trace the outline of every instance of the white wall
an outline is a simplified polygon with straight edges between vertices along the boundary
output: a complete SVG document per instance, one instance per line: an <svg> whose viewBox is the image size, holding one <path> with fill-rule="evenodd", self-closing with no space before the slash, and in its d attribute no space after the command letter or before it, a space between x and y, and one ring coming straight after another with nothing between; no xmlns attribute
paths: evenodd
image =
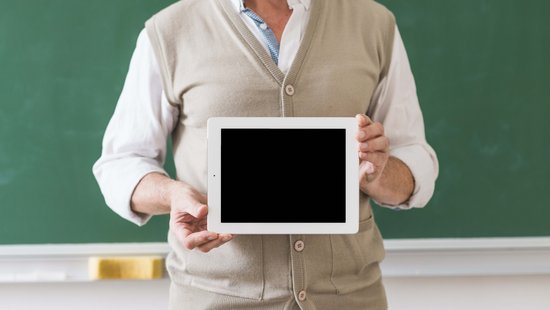
<svg viewBox="0 0 550 310"><path fill-rule="evenodd" d="M0 284L0 309L5 310L110 310L147 310L168 309L168 295L169 281L165 279L152 281L112 281L64 283L30 283Z"/></svg>
<svg viewBox="0 0 550 310"><path fill-rule="evenodd" d="M391 309L400 310L515 310L550 310L550 276L495 276L493 277L439 277L385 278L385 284ZM67 310L71 309L84 310L107 310L114 309L148 310L167 309L168 288L169 284L168 280L159 280L155 281L108 281L98 282L19 284L0 284L0 310Z"/></svg>
<svg viewBox="0 0 550 310"><path fill-rule="evenodd" d="M396 310L550 310L550 237L529 238L423 239L385 240L386 258L381 266L383 272L390 308ZM87 271L89 256L123 256L166 255L169 246L165 243L136 243L130 244L4 245L0 245L0 310L74 310L107 310L111 309L154 310L167 308L169 282L167 279L150 281L90 281Z"/></svg>
<svg viewBox="0 0 550 310"><path fill-rule="evenodd" d="M465 277L441 277L387 278L385 282L390 309L403 310L538 310L550 310L550 276L519 276Z"/></svg>

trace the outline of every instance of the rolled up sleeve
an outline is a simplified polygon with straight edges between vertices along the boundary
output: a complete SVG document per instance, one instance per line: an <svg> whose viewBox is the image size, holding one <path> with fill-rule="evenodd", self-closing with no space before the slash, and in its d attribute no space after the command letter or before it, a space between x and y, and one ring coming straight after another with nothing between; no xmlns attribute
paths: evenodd
<svg viewBox="0 0 550 310"><path fill-rule="evenodd" d="M140 226L146 223L152 216L135 212L131 208L130 202L134 189L142 178L149 173L156 172L168 175L163 167L165 159L167 138L175 126L178 116L178 109L169 104L163 92L159 70L146 32L142 31L138 38L136 48L132 57L126 79L114 113L106 129L103 140L101 156L93 166L93 172L108 206L116 213L122 217Z"/></svg>
<svg viewBox="0 0 550 310"><path fill-rule="evenodd" d="M388 73L377 86L367 113L373 120L383 123L385 134L390 139L390 155L399 159L407 165L413 176L415 184L413 194L405 203L395 206L385 205L377 202L379 205L396 209L420 208L425 206L433 195L439 167L437 158L434 149L426 142L423 117L416 91L416 86L402 39L396 26L391 62Z"/></svg>

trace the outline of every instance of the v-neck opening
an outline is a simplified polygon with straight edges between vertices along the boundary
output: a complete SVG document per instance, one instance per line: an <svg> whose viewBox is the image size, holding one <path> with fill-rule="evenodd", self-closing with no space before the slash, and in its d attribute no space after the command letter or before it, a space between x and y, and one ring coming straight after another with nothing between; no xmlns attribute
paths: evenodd
<svg viewBox="0 0 550 310"><path fill-rule="evenodd" d="M311 12L302 38L295 57L291 64L287 73L282 72L280 68L275 63L268 52L261 43L246 25L239 15L234 12L234 9L227 0L217 0L217 3L221 6L225 16L251 50L255 54L257 59L267 70L273 77L279 85L282 85L287 76L294 76L298 73L292 71L298 69L302 66L296 64L302 61L311 42L317 23L321 4L320 1L312 1L310 8Z"/></svg>

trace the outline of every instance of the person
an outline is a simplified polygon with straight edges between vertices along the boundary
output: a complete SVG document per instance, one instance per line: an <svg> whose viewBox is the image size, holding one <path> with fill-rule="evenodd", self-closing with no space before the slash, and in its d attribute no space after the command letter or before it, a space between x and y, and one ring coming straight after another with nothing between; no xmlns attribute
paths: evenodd
<svg viewBox="0 0 550 310"><path fill-rule="evenodd" d="M425 139L423 120L409 63L393 14L375 1L279 0L182 0L155 14L139 35L126 80L115 111L106 129L101 156L92 168L107 204L122 217L142 226L154 215L170 213L168 239L171 249L166 262L171 280L169 305L173 309L387 309L387 304L379 264L384 256L382 238L373 217L369 198L389 208L404 209L424 206L432 196L438 171L436 154ZM206 121L213 116L274 116L283 117L306 116L356 116L358 125L357 136L360 164L360 230L354 235L243 235L219 234L206 229L207 202L206 195ZM163 168L170 134L172 138L177 178L171 179ZM311 151L311 156L324 151L322 145Z"/></svg>

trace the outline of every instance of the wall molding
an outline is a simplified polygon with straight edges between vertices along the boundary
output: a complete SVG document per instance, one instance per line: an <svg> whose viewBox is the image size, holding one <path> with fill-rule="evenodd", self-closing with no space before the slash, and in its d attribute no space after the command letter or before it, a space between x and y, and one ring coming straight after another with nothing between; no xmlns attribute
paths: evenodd
<svg viewBox="0 0 550 310"><path fill-rule="evenodd" d="M381 267L385 277L431 277L490 276L550 274L550 237L516 237L512 238L475 238L453 239L389 239L385 241L386 257ZM87 264L89 256L117 256L166 255L170 247L165 243L107 243L105 244L52 244L30 245L0 245L0 283L35 282L78 282L89 281Z"/></svg>
<svg viewBox="0 0 550 310"><path fill-rule="evenodd" d="M385 277L412 277L423 276L427 277L442 276L500 276L523 275L535 275L550 274L550 237L515 237L511 238L476 238L454 239L417 239L385 240L386 251L386 258L381 266Z"/></svg>
<svg viewBox="0 0 550 310"><path fill-rule="evenodd" d="M88 259L92 256L137 256L158 255L165 256L169 250L168 243L107 243L103 244L51 244L29 245L0 245L0 283L37 282L83 282L90 281L88 274Z"/></svg>

